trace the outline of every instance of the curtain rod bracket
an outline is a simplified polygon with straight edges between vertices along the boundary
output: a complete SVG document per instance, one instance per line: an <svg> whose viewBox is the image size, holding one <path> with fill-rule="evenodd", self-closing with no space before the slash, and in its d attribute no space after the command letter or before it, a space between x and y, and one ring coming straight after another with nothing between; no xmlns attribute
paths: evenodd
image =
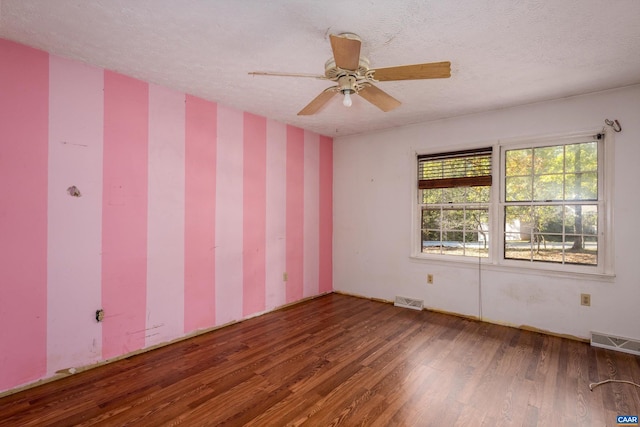
<svg viewBox="0 0 640 427"><path fill-rule="evenodd" d="M612 121L608 119L605 119L605 124L612 127L615 132L621 132L622 129L620 124L618 120L614 120Z"/></svg>

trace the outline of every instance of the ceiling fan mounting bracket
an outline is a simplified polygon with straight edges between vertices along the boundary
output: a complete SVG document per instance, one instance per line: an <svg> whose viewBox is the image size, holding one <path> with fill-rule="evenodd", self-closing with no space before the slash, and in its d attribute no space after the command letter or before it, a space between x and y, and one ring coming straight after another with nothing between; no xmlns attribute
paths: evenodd
<svg viewBox="0 0 640 427"><path fill-rule="evenodd" d="M342 33L336 34L336 36L349 39L352 40L356 40L360 42L362 42L361 38L356 34L354 33L348 32L344 32Z"/></svg>

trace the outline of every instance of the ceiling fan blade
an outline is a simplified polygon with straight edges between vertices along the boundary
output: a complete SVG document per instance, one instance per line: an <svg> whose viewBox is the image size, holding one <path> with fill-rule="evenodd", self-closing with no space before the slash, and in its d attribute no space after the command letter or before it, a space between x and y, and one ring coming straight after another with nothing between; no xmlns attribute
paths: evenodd
<svg viewBox="0 0 640 427"><path fill-rule="evenodd" d="M329 88L322 92L298 113L296 115L312 115L319 111L337 92L337 87L334 86Z"/></svg>
<svg viewBox="0 0 640 427"><path fill-rule="evenodd" d="M449 78L451 74L450 69L450 62L447 61L443 62L439 62L400 66L376 69L374 70L373 78L378 81L416 80L422 79L445 78Z"/></svg>
<svg viewBox="0 0 640 427"><path fill-rule="evenodd" d="M312 78L324 80L328 80L327 76L313 74L301 73L294 73L272 72L265 72L258 71L254 72L250 72L247 74L257 76L255 75L264 76L274 76L295 77L299 77Z"/></svg>
<svg viewBox="0 0 640 427"><path fill-rule="evenodd" d="M391 111L401 105L401 102L391 96L377 87L370 84L366 84L358 93L359 95L385 112Z"/></svg>
<svg viewBox="0 0 640 427"><path fill-rule="evenodd" d="M358 69L359 65L361 43L360 40L348 37L348 35L339 35L337 36L332 34L330 37L331 45L336 66L345 70L349 70L354 71Z"/></svg>

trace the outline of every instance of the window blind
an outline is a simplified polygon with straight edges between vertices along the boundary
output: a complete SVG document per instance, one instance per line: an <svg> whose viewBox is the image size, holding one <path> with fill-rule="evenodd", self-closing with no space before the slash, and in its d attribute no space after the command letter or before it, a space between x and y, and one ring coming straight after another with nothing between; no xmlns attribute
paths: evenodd
<svg viewBox="0 0 640 427"><path fill-rule="evenodd" d="M492 148L486 148L436 154L422 155L418 156L418 189L426 189L447 188L473 186L490 186L492 182L491 170Z"/></svg>

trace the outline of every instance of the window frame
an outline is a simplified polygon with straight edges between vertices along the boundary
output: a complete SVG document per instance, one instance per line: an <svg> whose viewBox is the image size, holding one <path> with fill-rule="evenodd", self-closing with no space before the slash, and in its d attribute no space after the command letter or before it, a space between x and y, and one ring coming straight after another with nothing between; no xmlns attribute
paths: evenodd
<svg viewBox="0 0 640 427"><path fill-rule="evenodd" d="M461 265L475 265L479 263L492 269L511 271L515 269L532 273L554 274L559 276L603 278L607 280L614 276L614 226L613 222L614 190L613 176L614 172L614 143L612 130L599 128L595 130L538 137L529 137L497 141L492 144L484 144L471 147L460 148L460 151L492 147L492 170L493 182L490 188L490 199L488 204L489 226L489 257L481 257L422 253L421 218L423 205L420 200L420 192L415 172L413 175L411 249L410 258L415 261L425 261ZM506 171L505 166L505 151L517 149L564 145L573 143L593 141L593 137L599 133L603 136L598 142L598 200L592 203L598 205L598 246L597 265L565 264L549 262L536 262L504 258L505 246L505 206L509 204L505 202ZM417 171L419 157L439 153L435 150L431 152L414 152L412 158L413 170Z"/></svg>
<svg viewBox="0 0 640 427"><path fill-rule="evenodd" d="M484 147L431 154L417 156L418 170L418 176L421 170L420 166L422 161L429 161L452 160L458 158L489 158L491 169L482 167L473 175L459 176L460 169L449 169L442 173L449 176L417 180L418 198L421 194L420 190L463 188L489 187L489 200L485 202L479 202L459 201L446 203L442 202L433 205L440 210L446 209L467 211L486 210L489 224L489 231L487 236L491 236L491 212L492 184L495 165L493 146L485 145ZM418 213L420 217L419 254L429 254L423 252L422 221L423 208L429 204L418 202ZM431 253L431 255L440 257L444 255L448 257L476 259L476 256L468 255L448 255ZM440 232L458 232L466 234L465 230L454 229L446 230L441 229ZM487 255L481 258L487 258L491 255L487 251ZM468 248L463 244L463 252Z"/></svg>

